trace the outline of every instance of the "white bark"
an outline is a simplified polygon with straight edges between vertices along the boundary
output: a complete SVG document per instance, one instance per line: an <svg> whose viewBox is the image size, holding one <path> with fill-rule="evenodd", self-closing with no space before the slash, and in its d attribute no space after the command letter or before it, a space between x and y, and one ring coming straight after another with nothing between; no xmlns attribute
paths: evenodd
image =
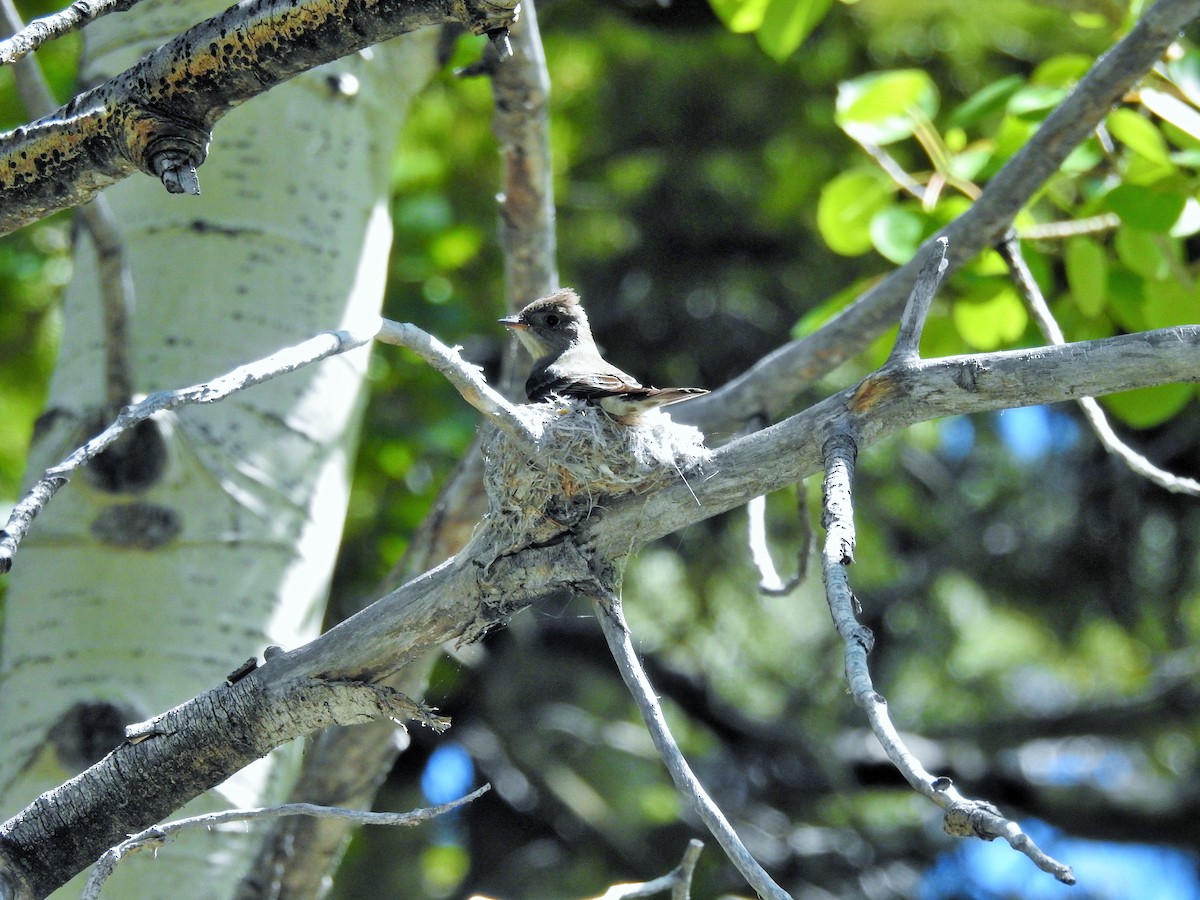
<svg viewBox="0 0 1200 900"><path fill-rule="evenodd" d="M66 713L80 704L116 704L133 722L216 684L245 658L272 643L292 647L316 635L343 521L367 356L364 348L218 405L185 409L161 419L167 440L166 471L147 491L111 493L82 476L61 492L24 546L8 592L0 685L0 809L6 817L74 773L60 753L78 731ZM130 178L106 192L117 216L136 288L129 347L133 384L139 393L195 383L321 330L357 325L379 312L391 236L387 205L391 149L411 93L432 72L434 31L427 30L299 77L231 113L221 124L206 164L201 198L170 196L151 178ZM51 416L32 453L31 474L54 462L79 443L105 399L103 329L92 246L82 239L66 304L66 333L50 396ZM191 897L225 897L242 872L229 856L246 857L255 847L243 835L209 832L180 843L168 860L137 859L123 867L109 889L116 896L170 896L186 883ZM132 13L107 17L89 27L89 78L109 75L225 3L146 0ZM277 753L189 806L190 812L271 802L290 777Z"/></svg>

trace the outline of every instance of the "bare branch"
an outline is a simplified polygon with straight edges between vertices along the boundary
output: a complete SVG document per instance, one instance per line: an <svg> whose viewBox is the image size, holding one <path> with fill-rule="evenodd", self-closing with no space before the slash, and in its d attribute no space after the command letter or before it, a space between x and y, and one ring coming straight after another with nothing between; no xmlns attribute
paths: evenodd
<svg viewBox="0 0 1200 900"><path fill-rule="evenodd" d="M698 839L691 839L679 865L669 873L647 882L614 885L594 900L625 900L629 898L646 897L670 891L672 900L686 900L690 895L690 888L695 868L704 845Z"/></svg>
<svg viewBox="0 0 1200 900"><path fill-rule="evenodd" d="M764 595L778 596L790 593L806 578L809 553L812 546L812 536L806 506L807 493L804 480L796 484L797 500L797 520L803 530L797 553L797 572L784 581L780 578L773 563L767 541L766 516L766 496L755 497L747 504L748 522L748 546L752 561L759 574L758 590Z"/></svg>
<svg viewBox="0 0 1200 900"><path fill-rule="evenodd" d="M646 723L652 739L676 786L705 824L738 870L761 897L785 900L790 896L774 882L746 848L719 808L709 796L691 769L671 734L661 707L633 646L628 626L624 618L620 598L614 594L593 596L601 627L622 677Z"/></svg>
<svg viewBox="0 0 1200 900"><path fill-rule="evenodd" d="M44 43L80 29L95 19L113 12L127 11L141 0L77 0L67 8L57 13L33 20L4 41L0 41L0 66L13 63L36 50Z"/></svg>
<svg viewBox="0 0 1200 900"><path fill-rule="evenodd" d="M1021 239L1032 240L1063 240L1076 236L1115 230L1120 225L1120 218L1114 213L1104 213L1082 219L1076 220L1041 223L1021 228L1018 235Z"/></svg>
<svg viewBox="0 0 1200 900"><path fill-rule="evenodd" d="M412 350L439 372L444 375L466 400L493 423L504 431L531 457L537 454L537 437L526 420L520 416L515 407L487 384L478 367L465 363L456 349L448 347L432 336L411 324L384 320L376 340Z"/></svg>
<svg viewBox="0 0 1200 900"><path fill-rule="evenodd" d="M103 884L123 858L133 853L148 849L156 850L186 830L207 829L230 822L272 819L294 816L340 820L356 825L416 826L466 805L490 790L490 784L486 784L459 799L430 808L420 808L403 813L394 813L349 809L306 803L290 803L270 807L229 810L190 817L151 827L131 836L106 852L96 864L81 894L82 900L94 900L99 897Z"/></svg>
<svg viewBox="0 0 1200 900"><path fill-rule="evenodd" d="M850 689L856 703L866 711L869 724L889 759L913 788L947 811L943 824L948 833L958 836L974 836L989 840L1003 836L1013 848L1027 855L1037 866L1068 885L1076 882L1071 868L1047 856L1014 822L1002 816L993 805L961 796L948 777L933 777L907 747L890 719L886 701L873 687L867 659L875 641L871 631L857 621L858 602L850 589L846 566L852 562L855 542L851 485L857 449L852 435L840 430L827 440L824 450L826 472L823 499L823 522L827 530L821 556L829 606L837 629L845 644L845 667Z"/></svg>
<svg viewBox="0 0 1200 900"><path fill-rule="evenodd" d="M376 685L305 677L277 679L261 677L262 668L207 692L149 721L127 729L128 740L92 767L58 788L43 794L17 816L0 826L0 871L17 886L19 897L43 897L97 860L102 853L285 742L329 725L367 722L381 717L398 721L414 719L440 731L449 723L397 692Z"/></svg>
<svg viewBox="0 0 1200 900"><path fill-rule="evenodd" d="M354 332L347 330L326 332L254 362L246 364L210 381L175 390L154 392L140 401L124 408L107 428L56 465L48 469L13 509L0 536L0 574L9 571L18 546L36 517L75 470L89 462L140 422L158 414L186 405L218 402L232 394L315 362L369 343L377 332L376 327Z"/></svg>
<svg viewBox="0 0 1200 900"><path fill-rule="evenodd" d="M799 481L822 466L824 437L842 426L858 436L859 447L919 421L959 412L1069 399L1154 383L1200 380L1200 325L1078 344L918 362L902 369L890 367L802 413L734 442L678 471L669 458L625 489L603 489L605 503L598 507L564 464L564 451L548 450L531 461L500 432L488 455L491 463L530 473L531 484L520 496L491 492L499 505L482 523L460 554L411 581L304 646L278 653L235 685L199 697L162 718L168 733L120 750L0 826L0 871L18 872L44 886L66 879L129 833L146 827L287 737L320 727L313 718L296 719L308 706L291 698L284 703L286 729L258 731L258 723L284 713L267 709L293 685L323 685L331 681L379 682L449 640L472 641L535 601L597 583L596 571L610 570L648 540L747 503L751 498ZM634 428L602 432L589 452L599 455L592 466L629 467ZM556 425L576 441L582 408L561 416L544 408L543 444L554 443ZM255 715L214 713L214 704L244 701L241 691L254 689ZM86 813L97 802L121 810L120 819ZM46 857L46 847L58 847L69 836L74 855ZM27 848L29 859L12 860L12 848ZM119 800L93 796L96 790L115 792ZM221 764L197 767L213 753ZM48 815L56 825L50 838L44 830ZM334 334L313 340L339 343Z"/></svg>
<svg viewBox="0 0 1200 900"><path fill-rule="evenodd" d="M1113 429L1102 407L1094 398L1084 397L1077 401L1092 429L1106 450L1124 462L1131 470L1168 491L1200 496L1200 482L1162 469L1124 442ZM1046 339L1056 345L1065 344L1065 338L1023 256L1017 235L1010 233L998 248L1009 267L1013 280L1026 299L1035 320Z"/></svg>
<svg viewBox="0 0 1200 900"><path fill-rule="evenodd" d="M1088 137L1119 99L1151 68L1184 27L1200 15L1200 7L1192 0L1159 0L1145 12L1133 29L1097 62L1026 143L986 185L974 206L924 243L926 247L941 236L950 239L948 274L957 271L964 263L999 240L1015 217L1078 144ZM827 325L811 335L782 346L718 390L680 406L675 418L710 432L737 430L748 416L760 413L772 421L817 379L866 348L872 340L894 324L910 292L922 260L920 251L909 263L891 273Z"/></svg>
<svg viewBox="0 0 1200 900"><path fill-rule="evenodd" d="M919 358L919 342L925 321L937 290L948 265L946 257L948 239L940 236L925 250L926 258L917 277L902 315L899 332L893 349L889 358L890 362L905 363Z"/></svg>
<svg viewBox="0 0 1200 900"><path fill-rule="evenodd" d="M589 524L579 536L602 554L622 557L630 548L671 533L697 520L746 504L752 497L778 490L822 470L821 444L831 422L849 415L861 448L921 421L947 416L1064 401L1170 382L1200 382L1200 324L1055 346L923 360L906 367L887 366L858 383L779 423L718 448L704 469L708 476L669 486L633 504L614 504L608 508L602 524Z"/></svg>
<svg viewBox="0 0 1200 900"><path fill-rule="evenodd" d="M118 76L83 93L55 114L0 136L0 188L6 200L0 211L0 233L8 233L54 211L77 205L138 169L162 179L169 190L198 191L192 170L205 160L212 128L231 108L302 72L403 33L449 21L461 22L478 34L506 28L515 19L516 0L308 0L285 4L267 0L247 0L177 36Z"/></svg>

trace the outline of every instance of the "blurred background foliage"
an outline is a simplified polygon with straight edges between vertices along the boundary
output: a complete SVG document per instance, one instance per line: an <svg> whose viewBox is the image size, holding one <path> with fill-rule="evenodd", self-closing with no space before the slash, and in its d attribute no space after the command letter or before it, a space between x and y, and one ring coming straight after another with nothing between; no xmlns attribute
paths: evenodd
<svg viewBox="0 0 1200 900"><path fill-rule="evenodd" d="M876 641L875 680L927 767L1039 828L1049 851L1076 865L1082 884L1069 893L1005 846L957 844L940 833L938 811L910 791L882 758L845 689L841 653L815 575L788 597L760 597L745 546L746 514L734 511L644 549L626 574L627 613L678 738L705 784L779 882L801 897L1200 897L1194 848L1199 845L1200 512L1195 501L1151 487L1106 455L1072 406L924 423L863 453L857 482L858 562L851 574ZM718 386L791 337L812 331L962 209L1140 12L1142 3L906 0L684 0L611 3L548 0L538 7L552 82L551 123L562 281L579 289L608 357L654 384ZM586 607L565 600L528 611L480 644L446 656L434 668L428 699L455 720L447 738L415 731L378 804L396 810L449 798L467 784L489 779L495 790L457 816L414 831L368 830L356 838L335 889L338 897L581 897L669 871L698 827L672 791ZM1016 223L1027 257L1069 340L1199 321L1200 52L1186 39L1072 156ZM502 350L502 262L496 239L497 156L487 81L454 75L482 52L482 41L464 36L414 108L394 163L396 238L385 314L422 325L495 373ZM335 610L369 595L399 558L473 434L477 418L436 375L404 353L382 350L371 363L374 385L335 587ZM54 299L70 273L67 221L56 217L0 243L0 494L13 498L61 328ZM926 356L1044 344L996 254L988 252L947 283L925 333ZM1194 384L1120 395L1105 401L1126 440L1175 473L1200 476L1200 412ZM814 479L807 499L787 490L767 500L772 544L780 569L794 570L820 487ZM887 353L889 335L796 402L796 409L863 376ZM701 859L696 896L746 890L712 845ZM60 96L68 96L75 43L63 40L40 53ZM0 69L0 115L6 128L24 121L6 71Z"/></svg>

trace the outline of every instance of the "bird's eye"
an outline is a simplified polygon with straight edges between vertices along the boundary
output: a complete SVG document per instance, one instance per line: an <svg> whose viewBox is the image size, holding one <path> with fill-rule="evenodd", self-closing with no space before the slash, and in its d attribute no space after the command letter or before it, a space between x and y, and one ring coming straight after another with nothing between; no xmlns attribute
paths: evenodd
<svg viewBox="0 0 1200 900"><path fill-rule="evenodd" d="M555 314L550 314L545 317L545 323L547 326L552 328L558 325L560 321L560 317Z"/></svg>

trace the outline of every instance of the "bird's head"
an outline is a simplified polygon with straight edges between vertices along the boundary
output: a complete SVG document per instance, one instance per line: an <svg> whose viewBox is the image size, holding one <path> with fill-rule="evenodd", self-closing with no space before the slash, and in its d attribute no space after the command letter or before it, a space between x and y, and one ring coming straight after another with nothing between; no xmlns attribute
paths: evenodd
<svg viewBox="0 0 1200 900"><path fill-rule="evenodd" d="M499 322L512 330L535 359L550 355L558 355L573 345L585 342L590 345L593 341L587 318L576 293L568 287L529 304L518 314L501 318Z"/></svg>

